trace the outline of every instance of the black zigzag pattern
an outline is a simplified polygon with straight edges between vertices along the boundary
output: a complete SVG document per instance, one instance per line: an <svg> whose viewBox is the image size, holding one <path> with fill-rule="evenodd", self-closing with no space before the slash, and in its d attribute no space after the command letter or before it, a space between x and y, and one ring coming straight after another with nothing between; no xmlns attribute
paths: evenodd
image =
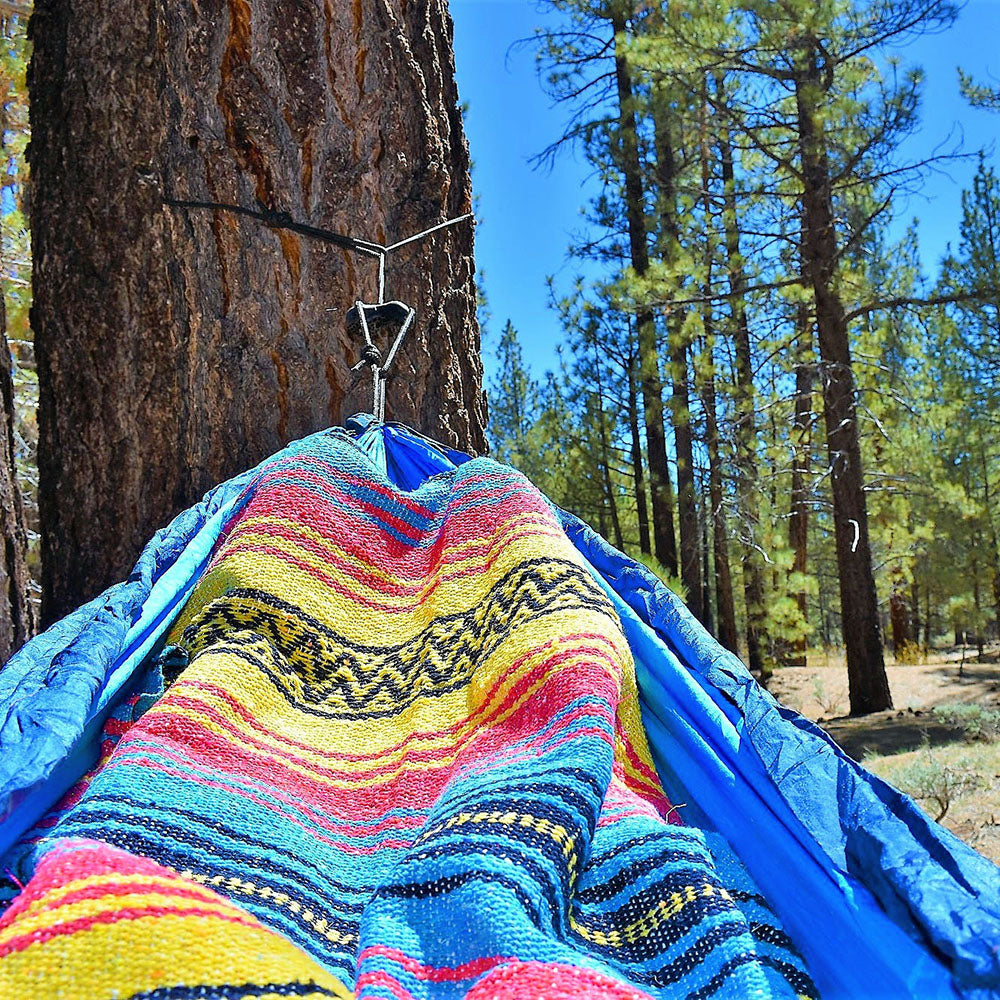
<svg viewBox="0 0 1000 1000"><path fill-rule="evenodd" d="M181 641L192 657L208 652L232 652L267 673L292 705L333 719L374 717L393 714L422 697L441 695L467 684L477 664L494 652L515 629L540 616L568 610L593 610L617 621L612 606L580 565L564 560L536 559L523 562L503 576L472 609L436 618L411 639L397 645L381 647L350 642L302 610L266 592L249 588L235 589L205 606L184 631Z"/></svg>

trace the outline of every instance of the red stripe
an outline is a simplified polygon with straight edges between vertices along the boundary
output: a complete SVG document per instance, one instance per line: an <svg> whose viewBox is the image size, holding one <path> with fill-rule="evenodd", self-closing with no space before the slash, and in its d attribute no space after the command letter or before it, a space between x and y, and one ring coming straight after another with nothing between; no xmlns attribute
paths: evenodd
<svg viewBox="0 0 1000 1000"><path fill-rule="evenodd" d="M164 907L148 907L144 908L126 908L116 911L110 911L57 924L15 937L0 946L0 958L26 949L33 945L47 942L55 938L88 930L94 927L111 925L122 920L135 920L151 917L179 916L184 917L207 917L217 920L240 924L253 929L265 929L251 918L238 915L226 915L205 909L170 910Z"/></svg>

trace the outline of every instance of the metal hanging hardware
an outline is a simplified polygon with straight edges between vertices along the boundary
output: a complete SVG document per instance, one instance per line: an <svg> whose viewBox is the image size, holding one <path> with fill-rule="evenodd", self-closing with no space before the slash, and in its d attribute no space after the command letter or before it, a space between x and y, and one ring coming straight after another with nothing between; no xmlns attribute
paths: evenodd
<svg viewBox="0 0 1000 1000"><path fill-rule="evenodd" d="M347 314L347 330L355 336L359 328L366 340L361 359L350 369L354 375L367 365L371 368L373 383L373 398L372 413L378 423L384 422L385 404L385 387L388 380L387 373L416 315L413 308L397 300L385 303L367 304L358 300ZM373 341L369 324L369 317L373 318L378 326L387 323L398 323L398 332L384 361L380 349Z"/></svg>
<svg viewBox="0 0 1000 1000"><path fill-rule="evenodd" d="M388 245L336 233L295 220L286 212L271 210L261 204L256 210L232 204L163 197L164 204L177 208L225 211L256 219L272 229L282 229L378 259L378 302L369 304L357 299L347 315L347 333L355 337L360 330L365 342L360 360L349 370L356 375L352 387L357 383L359 373L366 365L371 369L373 384L373 415L377 421L384 422L387 373L416 315L415 310L399 300L385 301L386 257L397 250L443 229L473 218L470 212L434 225L416 234ZM380 349L373 339L372 330L394 322L400 324L384 362Z"/></svg>
<svg viewBox="0 0 1000 1000"><path fill-rule="evenodd" d="M367 366L372 371L372 413L377 423L384 423L387 374L407 333L412 326L416 313L412 307L398 300L385 301L386 256L402 247L417 241L442 229L472 218L472 212L446 221L385 247L370 241L359 241L356 250L378 258L378 302L369 304L358 299L348 312L346 324L348 334L355 337L360 330L365 342L360 360L350 369L355 378L352 387L357 384L360 371ZM380 348L373 340L370 319L376 328L398 323L398 329L384 362Z"/></svg>

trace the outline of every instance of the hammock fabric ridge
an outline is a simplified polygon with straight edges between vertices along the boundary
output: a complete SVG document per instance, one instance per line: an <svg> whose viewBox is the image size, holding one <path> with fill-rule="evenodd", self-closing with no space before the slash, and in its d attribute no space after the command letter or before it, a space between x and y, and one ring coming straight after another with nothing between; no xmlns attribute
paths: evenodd
<svg viewBox="0 0 1000 1000"><path fill-rule="evenodd" d="M29 644L0 673L0 842L7 907L0 917L0 997L186 997L556 998L921 996L985 998L1000 990L998 871L856 765L810 724L777 706L656 581L538 493L521 474L487 459L467 459L401 428L355 419L347 429L314 434L221 488L155 538L128 582Z"/></svg>

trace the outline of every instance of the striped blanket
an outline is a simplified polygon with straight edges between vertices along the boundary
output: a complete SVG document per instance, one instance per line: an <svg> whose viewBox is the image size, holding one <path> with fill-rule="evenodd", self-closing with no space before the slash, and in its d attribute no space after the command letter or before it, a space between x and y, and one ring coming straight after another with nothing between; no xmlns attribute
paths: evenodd
<svg viewBox="0 0 1000 1000"><path fill-rule="evenodd" d="M544 498L514 471L482 458L430 479L411 493L389 485L347 436L332 435L300 454L273 462L226 531L145 683L107 724L103 761L23 843L9 875L28 883L0 920L0 995L151 998L236 997L508 998L773 997L816 996L801 960L724 841L684 823L684 807L667 801L653 767L640 720L633 663L616 614Z"/></svg>

